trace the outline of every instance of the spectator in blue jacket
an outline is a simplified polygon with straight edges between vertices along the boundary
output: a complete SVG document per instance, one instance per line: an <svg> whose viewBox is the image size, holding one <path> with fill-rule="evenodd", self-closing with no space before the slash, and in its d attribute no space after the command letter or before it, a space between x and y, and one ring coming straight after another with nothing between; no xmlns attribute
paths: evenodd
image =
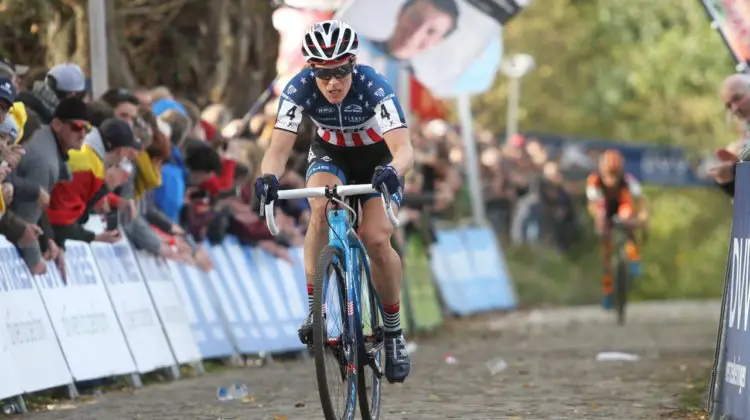
<svg viewBox="0 0 750 420"><path fill-rule="evenodd" d="M180 148L186 139L191 124L186 111L180 103L171 99L161 99L153 103L152 109L155 115L169 124L172 130L171 141L171 157L162 165L162 185L154 191L154 204L175 223L179 223L179 215L183 206L186 187L187 172L183 156Z"/></svg>

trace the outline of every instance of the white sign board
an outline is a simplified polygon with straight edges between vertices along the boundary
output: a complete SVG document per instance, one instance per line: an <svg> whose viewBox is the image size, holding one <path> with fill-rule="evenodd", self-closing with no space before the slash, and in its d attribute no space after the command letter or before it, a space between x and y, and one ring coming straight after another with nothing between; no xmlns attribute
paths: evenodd
<svg viewBox="0 0 750 420"><path fill-rule="evenodd" d="M7 329L2 327L8 325L7 318L8 314L6 310L0 310L0 372L2 372L2 380L0 380L0 399L4 399L12 396L19 395L23 393L19 376L16 371L15 365L11 351L11 345ZM5 283L4 278L1 282ZM0 295L5 294L0 292Z"/></svg>
<svg viewBox="0 0 750 420"><path fill-rule="evenodd" d="M2 353L10 354L13 365L18 375L16 384L26 393L47 389L71 383L72 378L44 305L24 261L22 260L14 246L0 235L0 312L0 328L3 332Z"/></svg>
<svg viewBox="0 0 750 420"><path fill-rule="evenodd" d="M175 361L145 284L142 279L138 265L126 239L122 240L114 245L98 242L91 243L91 247L115 311L117 315L139 372L144 373L175 364Z"/></svg>
<svg viewBox="0 0 750 420"><path fill-rule="evenodd" d="M66 252L65 257L67 276L67 285L62 279L54 264L48 264L48 274L42 277L37 277L36 281L74 378L79 381L131 373L136 371L136 367L106 291L90 248L87 243L76 241L66 241Z"/></svg>
<svg viewBox="0 0 750 420"><path fill-rule="evenodd" d="M174 355L179 363L188 363L199 361L201 356L186 315L184 306L180 298L176 287L173 281L168 263L163 259L141 251L136 251L136 257L158 313L167 336L171 344Z"/></svg>

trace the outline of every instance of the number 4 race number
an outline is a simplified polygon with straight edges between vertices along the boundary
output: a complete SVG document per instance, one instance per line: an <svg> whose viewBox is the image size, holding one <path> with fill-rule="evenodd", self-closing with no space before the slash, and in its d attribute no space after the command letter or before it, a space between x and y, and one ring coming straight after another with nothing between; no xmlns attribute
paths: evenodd
<svg viewBox="0 0 750 420"><path fill-rule="evenodd" d="M391 119L391 115L390 114L387 110L385 106L385 104L381 104L380 115L381 118L390 120Z"/></svg>
<svg viewBox="0 0 750 420"><path fill-rule="evenodd" d="M286 113L285 115L291 119L294 120L296 114L295 114L297 106L292 106Z"/></svg>

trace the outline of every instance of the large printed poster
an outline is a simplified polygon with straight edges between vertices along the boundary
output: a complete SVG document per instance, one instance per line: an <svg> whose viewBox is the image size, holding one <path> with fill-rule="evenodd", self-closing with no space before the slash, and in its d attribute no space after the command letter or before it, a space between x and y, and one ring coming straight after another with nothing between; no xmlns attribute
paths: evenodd
<svg viewBox="0 0 750 420"><path fill-rule="evenodd" d="M741 63L748 63L750 60L750 0L702 0L703 3L711 18L717 25L736 60Z"/></svg>
<svg viewBox="0 0 750 420"><path fill-rule="evenodd" d="M336 13L336 18L343 20L353 26L360 36L359 62L372 66L391 80L398 80L399 65L409 65L418 81L440 97L479 93L489 88L496 73L502 56L501 25L520 11L525 2L506 1L502 3L513 6L504 13L499 13L497 8L500 2L484 0L351 0Z"/></svg>

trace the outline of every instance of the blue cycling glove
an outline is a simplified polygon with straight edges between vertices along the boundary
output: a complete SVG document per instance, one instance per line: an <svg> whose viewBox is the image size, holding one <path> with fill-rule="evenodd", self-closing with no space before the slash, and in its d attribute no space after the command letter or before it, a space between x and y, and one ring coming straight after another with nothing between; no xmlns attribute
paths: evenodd
<svg viewBox="0 0 750 420"><path fill-rule="evenodd" d="M255 194L262 205L267 204L278 199L279 181L275 175L271 174L264 174L256 179L255 184ZM265 203L262 202L263 198L265 194Z"/></svg>
<svg viewBox="0 0 750 420"><path fill-rule="evenodd" d="M385 184L387 189L390 194L394 194L398 192L401 187L398 172L391 164L384 167L382 166L377 166L374 171L372 182L373 188L380 192L381 185Z"/></svg>

